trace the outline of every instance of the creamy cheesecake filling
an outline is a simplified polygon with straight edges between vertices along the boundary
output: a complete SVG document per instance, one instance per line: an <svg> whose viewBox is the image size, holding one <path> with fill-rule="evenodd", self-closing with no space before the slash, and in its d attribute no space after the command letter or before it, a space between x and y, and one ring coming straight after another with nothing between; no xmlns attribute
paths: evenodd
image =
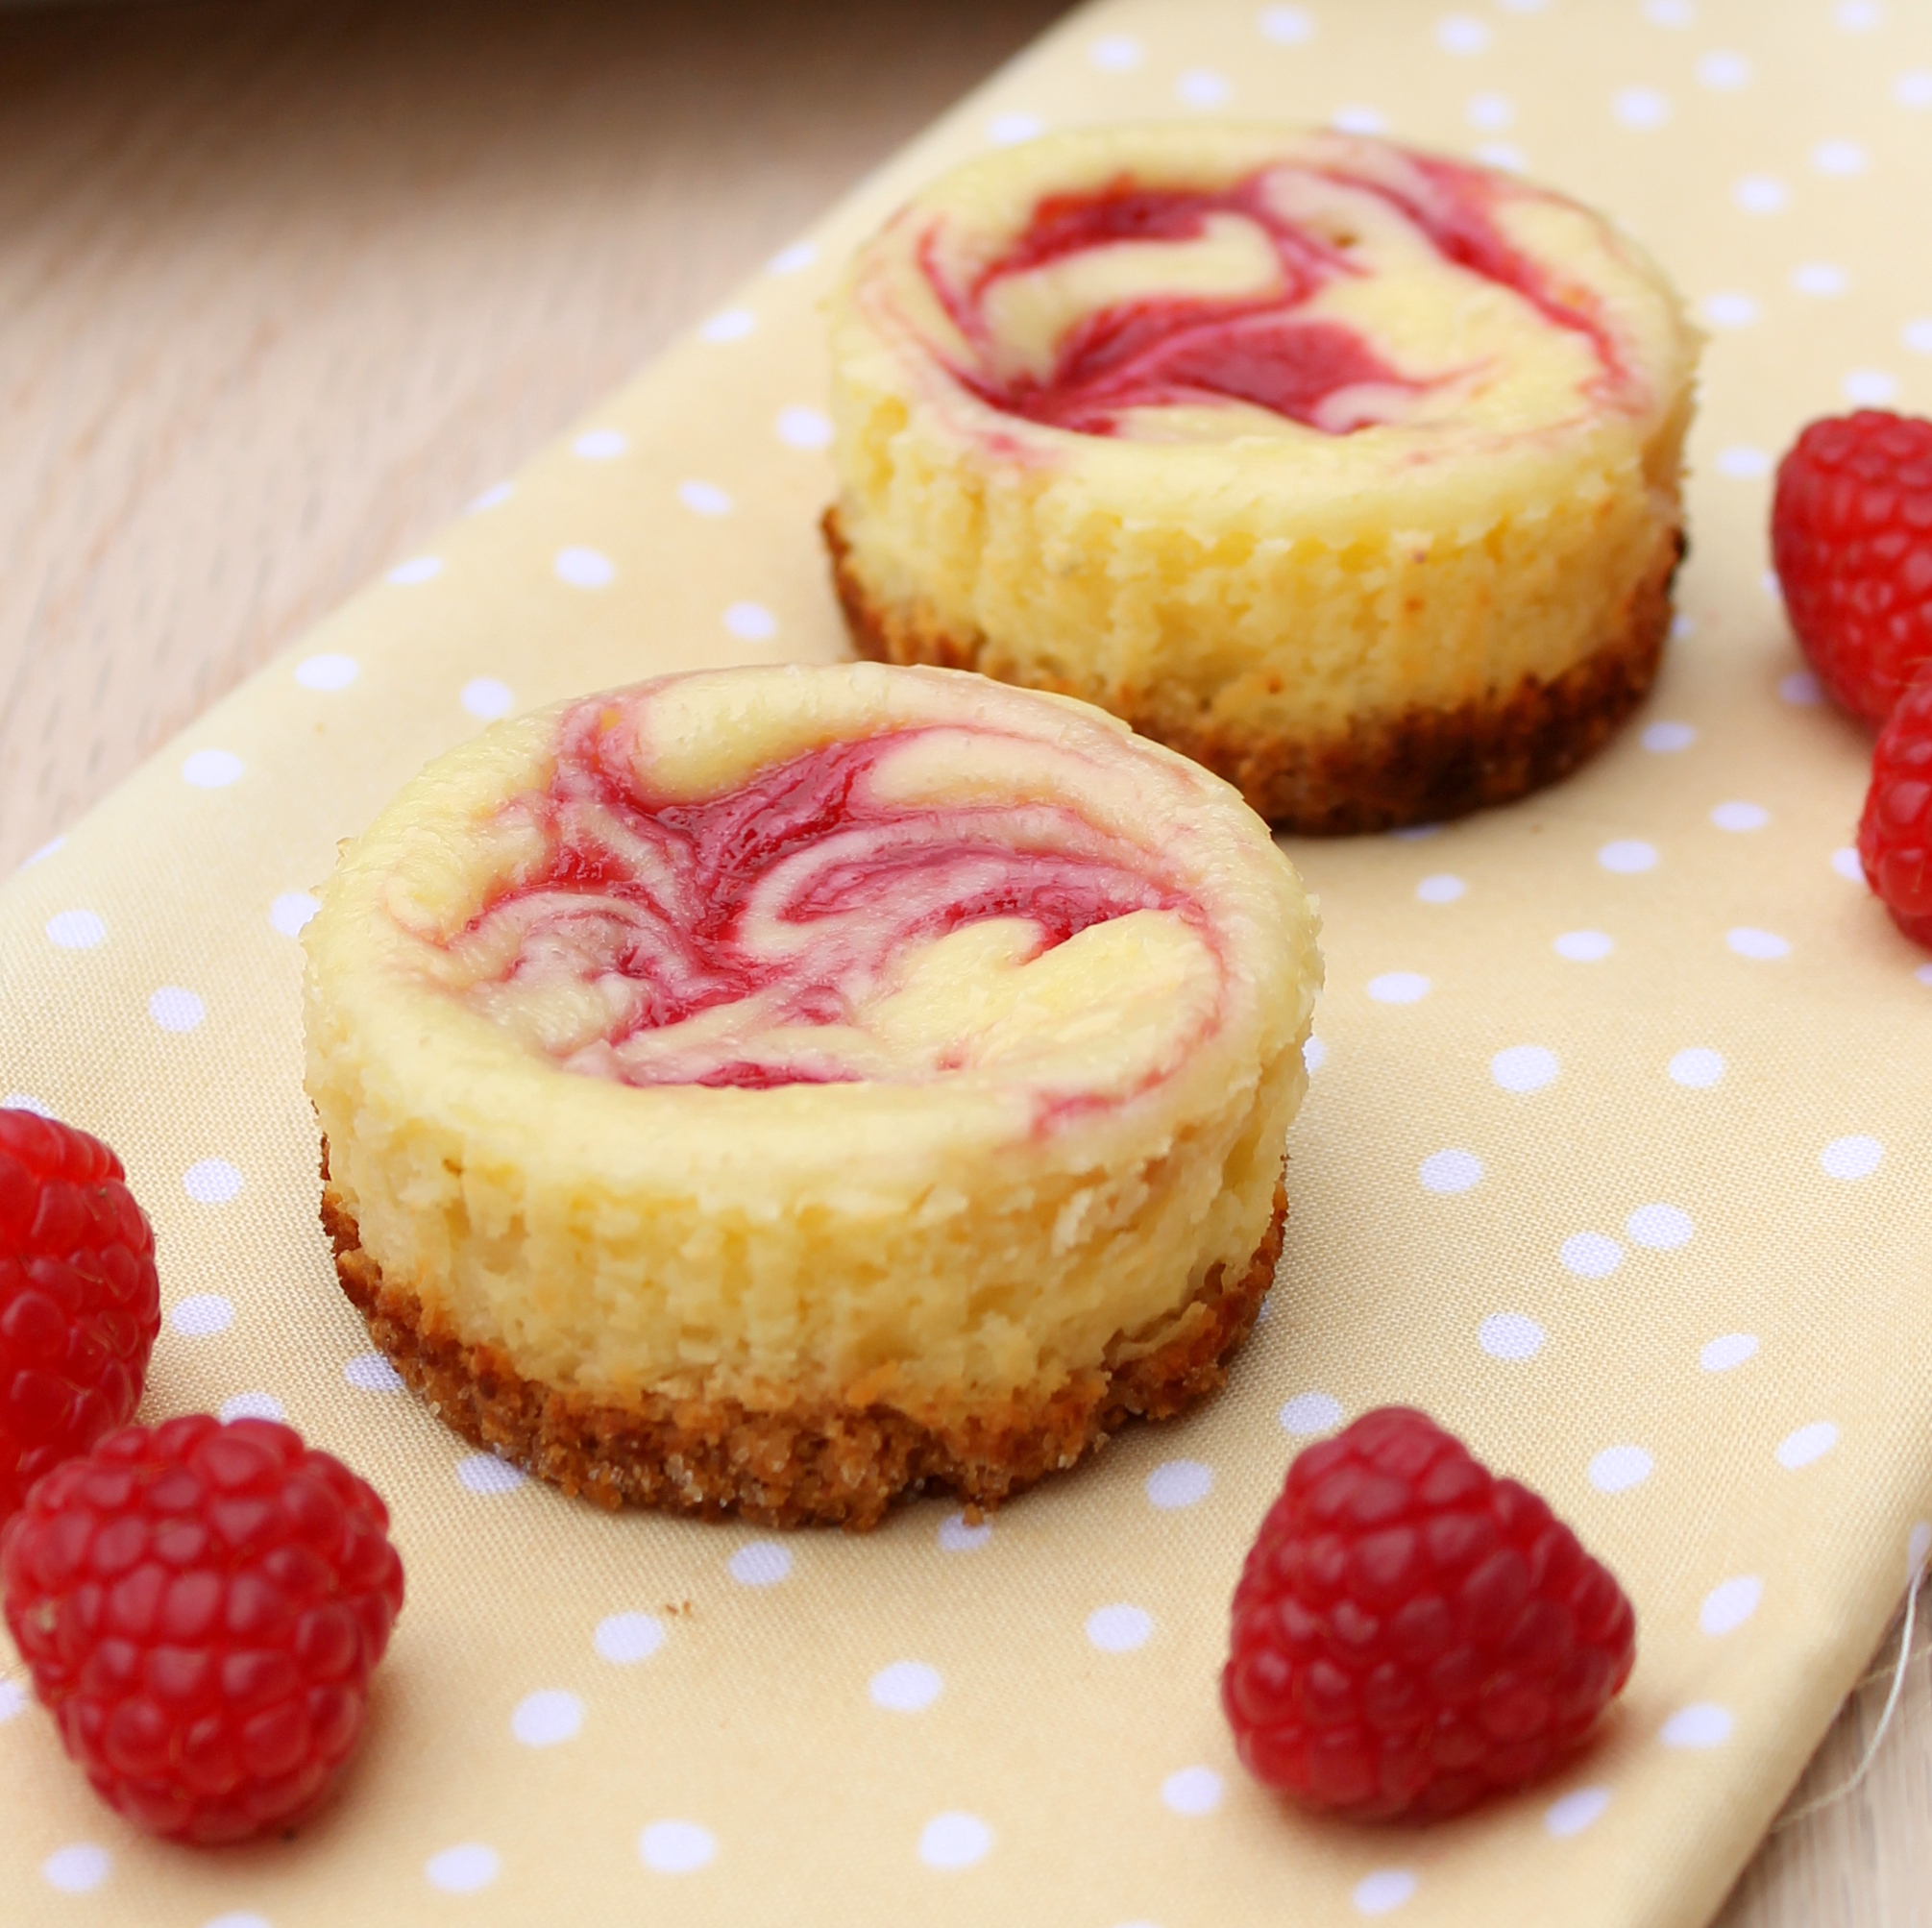
<svg viewBox="0 0 1932 1928"><path fill-rule="evenodd" d="M562 714L550 782L502 805L487 844L520 853L473 917L440 945L447 988L565 1069L638 1086L769 1086L870 1081L910 1083L1003 1066L1035 1088L1049 1115L1084 1102L1124 1099L1168 1074L1217 1017L1224 973L1208 909L1156 853L1091 823L1068 798L1086 757L970 726L928 724L809 747L708 795L658 793L651 785L648 723L634 703L594 700ZM1005 794L975 779L1016 750L1037 764L1032 784Z"/></svg>

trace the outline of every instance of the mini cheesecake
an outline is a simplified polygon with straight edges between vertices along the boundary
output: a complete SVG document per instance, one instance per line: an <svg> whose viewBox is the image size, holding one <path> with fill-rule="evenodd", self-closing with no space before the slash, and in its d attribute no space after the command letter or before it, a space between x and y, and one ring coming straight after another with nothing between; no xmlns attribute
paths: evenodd
<svg viewBox="0 0 1932 1928"><path fill-rule="evenodd" d="M1071 132L976 159L918 197L858 253L833 306L837 500L825 522L841 600L861 653L884 660L946 664L1092 700L1229 778L1260 814L1312 834L1386 828L1499 803L1562 775L1598 747L1651 686L1670 622L1669 587L1683 546L1679 480L1698 340L1659 270L1606 220L1567 199L1495 171L1339 134L1176 124Z"/></svg>
<svg viewBox="0 0 1932 1928"><path fill-rule="evenodd" d="M1272 1279L1282 1237L1284 1136L1307 1085L1301 1055L1320 974L1314 913L1291 866L1229 786L1088 706L940 670L849 665L697 673L592 697L494 727L427 768L343 855L306 935L306 1084L325 1135L323 1211L343 1286L402 1375L461 1433L575 1493L764 1522L873 1525L895 1496L931 1485L987 1506L1075 1459L1130 1415L1166 1416L1217 1384Z"/></svg>

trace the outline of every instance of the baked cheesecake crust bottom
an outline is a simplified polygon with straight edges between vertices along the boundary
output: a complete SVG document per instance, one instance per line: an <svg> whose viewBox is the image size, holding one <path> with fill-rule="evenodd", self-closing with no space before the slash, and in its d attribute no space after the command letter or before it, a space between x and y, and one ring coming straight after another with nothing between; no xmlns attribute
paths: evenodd
<svg viewBox="0 0 1932 1928"><path fill-rule="evenodd" d="M1282 830L1314 836L1357 834L1448 819L1506 802L1563 778L1595 753L1647 695L1654 679L1672 620L1671 585L1685 546L1676 530L1607 635L1592 652L1549 683L1528 675L1512 690L1448 709L1419 707L1357 719L1343 736L1316 741L1262 736L1212 723L1184 728L1123 707L1122 720L1235 784L1252 808ZM835 505L821 521L838 596L857 652L875 661L978 670L984 640L950 637L923 626L916 612L878 606L858 578ZM1071 696L1088 694L1070 686L1053 686Z"/></svg>
<svg viewBox="0 0 1932 1928"><path fill-rule="evenodd" d="M732 1400L646 1393L619 1405L525 1379L497 1346L465 1341L442 1326L408 1285L388 1280L360 1244L356 1221L330 1181L325 1140L321 1220L334 1247L338 1280L379 1349L433 1412L462 1436L551 1483L612 1509L630 1502L716 1519L730 1514L762 1525L837 1525L854 1532L875 1526L896 1500L942 1488L985 1510L1077 1461L1130 1418L1170 1418L1223 1384L1227 1361L1249 1332L1275 1276L1286 1212L1285 1190L1278 1184L1272 1222L1243 1273L1230 1281L1216 1265L1169 1335L1148 1352L1081 1374L1047 1395L958 1400L951 1410L924 1421L881 1403L856 1406L826 1398L760 1410Z"/></svg>

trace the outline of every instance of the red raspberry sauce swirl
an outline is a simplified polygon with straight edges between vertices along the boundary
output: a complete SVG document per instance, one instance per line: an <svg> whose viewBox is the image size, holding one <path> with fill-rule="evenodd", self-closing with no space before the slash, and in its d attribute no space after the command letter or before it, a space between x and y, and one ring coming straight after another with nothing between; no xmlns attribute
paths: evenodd
<svg viewBox="0 0 1932 1928"><path fill-rule="evenodd" d="M589 701L565 714L550 789L517 797L505 811L533 818L544 834L549 858L492 899L464 934L491 947L508 919L516 949L501 987L594 987L611 1015L600 1040L559 1054L566 1067L636 1084L760 1087L859 1080L835 1048L815 1051L795 1029L864 1024L863 1008L908 951L987 918L1026 918L1038 931L1034 958L1094 925L1142 910L1174 912L1205 930L1206 912L1145 850L1101 833L1064 803L1023 800L907 808L874 794L873 772L910 743L962 733L930 724L829 744L762 769L730 793L695 801L653 796L638 784L635 732L628 709ZM740 1006L746 1021L708 1025L688 1045L626 1056L625 1041ZM909 1080L961 1068L960 1056L904 1069Z"/></svg>
<svg viewBox="0 0 1932 1928"><path fill-rule="evenodd" d="M1554 326L1574 330L1589 340L1612 393L1629 379L1602 320L1580 289L1555 289L1549 273L1508 240L1493 217L1497 199L1518 190L1485 173L1435 158L1404 153L1413 192L1383 180L1336 168L1267 167L1223 189L1157 189L1121 177L1097 193L1042 198L1014 244L963 289L944 276L930 232L920 246L920 268L955 325L986 364L993 334L984 315L988 295L1000 281L1087 251L1124 242L1182 242L1199 238L1211 215L1235 214L1260 230L1272 243L1282 273L1282 288L1260 298L1151 298L1097 309L1066 331L1045 380L1026 375L1001 383L956 369L961 383L995 409L1042 424L1090 435L1114 435L1129 410L1231 402L1250 403L1326 433L1347 433L1375 424L1376 409L1336 409L1337 399L1365 386L1415 394L1445 377L1408 375L1386 362L1358 331L1343 324L1297 312L1327 283L1373 271L1334 241L1284 216L1270 201L1268 179L1279 171L1309 172L1336 186L1374 195L1399 213L1448 262L1516 292Z"/></svg>

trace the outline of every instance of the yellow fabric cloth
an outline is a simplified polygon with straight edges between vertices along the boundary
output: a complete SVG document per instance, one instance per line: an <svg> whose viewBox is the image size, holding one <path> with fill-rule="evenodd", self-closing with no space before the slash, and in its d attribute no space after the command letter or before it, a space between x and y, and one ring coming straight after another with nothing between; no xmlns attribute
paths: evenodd
<svg viewBox="0 0 1932 1928"><path fill-rule="evenodd" d="M598 1921L1152 1924L1556 1921L1632 1928L1705 1919L1748 1856L1896 1605L1932 1485L1922 1033L1932 974L1846 870L1868 743L1813 696L1764 577L1768 463L1804 418L1864 397L1930 403L1916 232L1932 132L1932 28L1900 7L1519 1L1442 18L1432 5L1117 0L1076 16L893 162L686 343L474 512L222 704L0 892L0 1093L25 1093L114 1142L157 1225L167 1312L145 1411L273 1404L372 1478L392 1501L410 1591L363 1747L338 1802L296 1842L204 1855L145 1843L95 1802L40 1714L0 1687L0 1886L9 1921L125 1924ZM921 1503L866 1540L604 1516L479 1461L388 1381L336 1287L316 1220L315 1132L299 1082L297 923L333 851L419 764L500 712L686 665L835 656L844 647L814 524L828 496L819 299L845 251L916 184L956 159L1042 124L1165 112L1339 119L1461 151L1507 142L1539 176L1610 210L1653 249L1713 326L1677 638L1653 701L1600 760L1559 790L1433 835L1296 847L1328 917L1322 1062L1292 1140L1292 1223L1282 1282L1225 1395L1184 1423L1140 1430L973 1532ZM1550 1497L1628 1586L1641 1618L1638 1670L1600 1745L1551 1786L1429 1833L1325 1825L1287 1814L1242 1776L1215 1702L1228 1593L1297 1438L1389 1400L1418 1402Z"/></svg>

